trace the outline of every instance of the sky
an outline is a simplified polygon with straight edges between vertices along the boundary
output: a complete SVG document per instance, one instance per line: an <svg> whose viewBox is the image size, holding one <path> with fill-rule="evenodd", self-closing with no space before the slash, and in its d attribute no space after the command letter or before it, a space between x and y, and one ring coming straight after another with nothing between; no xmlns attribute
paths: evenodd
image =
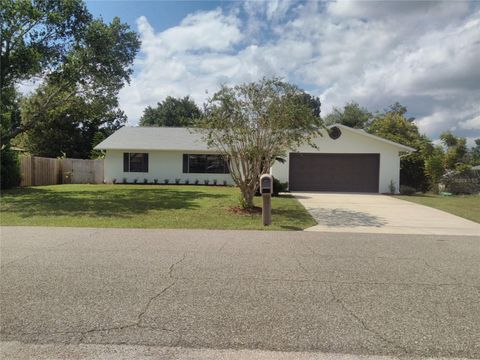
<svg viewBox="0 0 480 360"><path fill-rule="evenodd" d="M470 144L480 136L480 1L348 1L316 2L280 0L235 2L231 1L94 1L87 1L87 6L95 16L102 16L106 22L117 16L138 32L142 42L141 49L135 61L131 83L119 92L120 107L127 113L129 125L137 125L145 107L154 105L168 96L182 97L189 95L200 105L223 84L231 85L258 80L265 76L278 76L321 98L323 115L327 115L334 107L342 107L346 102L355 101L372 112L381 111L397 101L408 107L408 115L413 117L421 132L436 140L440 133L447 130L468 138Z"/></svg>

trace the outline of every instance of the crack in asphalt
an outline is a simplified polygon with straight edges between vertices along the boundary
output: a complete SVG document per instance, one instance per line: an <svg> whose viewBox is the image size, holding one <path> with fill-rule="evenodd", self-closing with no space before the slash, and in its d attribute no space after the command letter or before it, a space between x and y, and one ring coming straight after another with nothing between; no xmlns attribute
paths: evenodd
<svg viewBox="0 0 480 360"><path fill-rule="evenodd" d="M371 333L376 337L382 341L402 351L407 355L411 352L405 347L387 338L383 335L377 331L373 329L359 316L342 301L335 293L331 284L329 286L330 292L333 298L341 307L344 311L351 316L361 325L363 329Z"/></svg>
<svg viewBox="0 0 480 360"><path fill-rule="evenodd" d="M105 332L118 330L122 330L130 328L145 328L154 330L158 330L170 332L174 332L176 331L168 328L142 324L142 319L143 317L149 309L152 303L175 285L177 280L175 280L153 296L150 297L143 309L137 316L137 321L129 324L100 328L95 328L83 331L67 331L44 333L46 332L41 332L21 333L21 336L36 335L70 335L68 334L77 335L81 335L77 343L82 343L88 334L99 332ZM173 280L173 269L186 259L187 253L185 252L180 260L170 265L168 272L168 276ZM182 338L182 334L179 333L176 344L179 344ZM9 336L10 334L2 331L1 333Z"/></svg>
<svg viewBox="0 0 480 360"><path fill-rule="evenodd" d="M153 296L149 298L149 299L141 312L137 315L137 321L134 323L121 326L107 328L101 329L93 329L83 332L82 331L82 336L79 342L82 342L87 334L103 331L121 330L134 327L141 328L148 328L154 330L159 330L171 332L174 332L174 330L163 327L158 327L147 325L142 324L143 317L147 312L153 302L159 298L176 284L176 280L175 280ZM174 268L184 261L187 257L187 253L185 252L180 260L170 265L168 272L168 276L173 280L173 272ZM182 334L179 334L180 339Z"/></svg>

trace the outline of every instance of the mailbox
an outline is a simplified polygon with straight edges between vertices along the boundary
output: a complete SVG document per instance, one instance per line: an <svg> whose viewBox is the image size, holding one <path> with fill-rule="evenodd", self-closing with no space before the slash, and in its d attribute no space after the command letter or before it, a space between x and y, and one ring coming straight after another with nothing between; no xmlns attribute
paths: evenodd
<svg viewBox="0 0 480 360"><path fill-rule="evenodd" d="M273 192L273 178L272 176L268 174L265 174L260 177L260 190L261 194L272 194Z"/></svg>

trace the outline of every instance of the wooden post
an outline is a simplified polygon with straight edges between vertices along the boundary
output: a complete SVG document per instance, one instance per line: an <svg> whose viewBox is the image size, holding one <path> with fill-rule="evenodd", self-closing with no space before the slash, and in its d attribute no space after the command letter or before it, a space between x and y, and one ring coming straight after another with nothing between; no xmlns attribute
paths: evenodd
<svg viewBox="0 0 480 360"><path fill-rule="evenodd" d="M262 196L263 203L262 208L262 214L263 226L267 226L271 224L271 194L269 193L263 193Z"/></svg>

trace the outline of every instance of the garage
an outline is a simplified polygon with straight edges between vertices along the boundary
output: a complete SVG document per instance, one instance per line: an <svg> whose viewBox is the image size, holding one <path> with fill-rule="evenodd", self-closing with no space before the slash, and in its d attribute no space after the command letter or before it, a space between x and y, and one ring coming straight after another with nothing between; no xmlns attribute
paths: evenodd
<svg viewBox="0 0 480 360"><path fill-rule="evenodd" d="M379 184L380 154L350 154L304 153L290 153L289 164L289 186L291 191L319 191L342 192L366 192L375 193L379 192Z"/></svg>

